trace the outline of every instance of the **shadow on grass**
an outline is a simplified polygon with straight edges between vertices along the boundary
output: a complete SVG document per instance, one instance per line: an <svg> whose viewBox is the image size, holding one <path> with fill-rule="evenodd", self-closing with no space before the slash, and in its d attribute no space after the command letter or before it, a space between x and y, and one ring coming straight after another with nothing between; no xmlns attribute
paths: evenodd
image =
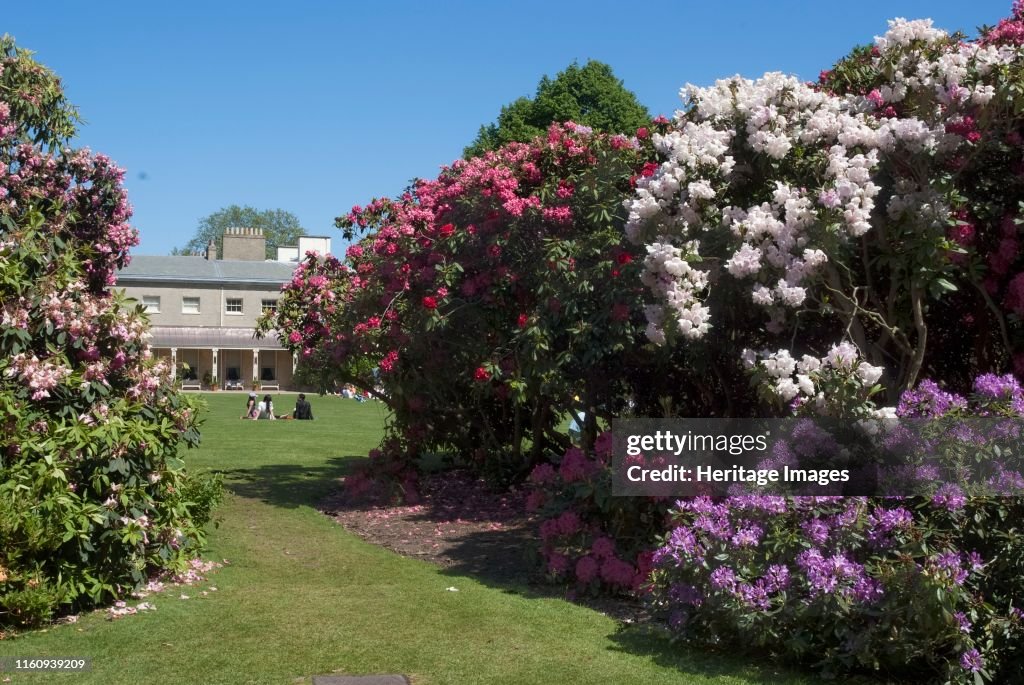
<svg viewBox="0 0 1024 685"><path fill-rule="evenodd" d="M339 479L350 472L356 463L365 461L365 456L341 456L330 458L320 466L312 467L296 464L273 464L247 469L229 469L221 471L225 477L226 488L238 496L260 500L266 503L287 508L295 508L301 506L315 506L328 494L339 487Z"/></svg>
<svg viewBox="0 0 1024 685"><path fill-rule="evenodd" d="M676 669L682 673L702 676L706 678L729 677L759 685L807 685L825 682L812 673L774 665L769 658L733 653L716 653L670 642L666 635L655 627L641 603L631 600L603 597L580 597L576 603L605 614L618 621L619 626L610 638L614 644L609 649L646 657L663 666ZM525 527L493 531L477 531L460 536L445 555L453 562L441 572L454 577L469 576L491 588L531 599L567 599L564 588L543 582L536 553L531 551L536 544L532 527ZM848 683L878 683L870 680L847 680Z"/></svg>
<svg viewBox="0 0 1024 685"><path fill-rule="evenodd" d="M396 549L399 553L441 563L443 574L452 577L470 577L493 589L531 599L566 599L565 589L542 582L535 546L536 532L533 526L507 513L477 511L480 503L468 485L455 478L446 487L449 495L432 502L427 498L422 508L407 518L412 523L444 523L457 519L476 524L497 518L509 524L495 530L471 526L450 538L441 559L414 551ZM644 656L661 665L708 678L729 677L752 684L806 685L823 682L812 674L795 672L772 665L771 661L738 654L709 653L690 647L673 644L649 627L635 622L645 614L639 603L605 598L587 598L579 603L620 621L619 627L610 638L614 644L609 649ZM276 464L244 469L223 470L228 489L235 494L285 508L304 506L318 507L333 516L339 506L339 479L366 458L361 456L338 456L314 468L294 464ZM350 511L378 509L373 505L355 505L348 503L344 508ZM390 547L395 540L375 539L375 543ZM412 537L405 533L397 533L394 538ZM490 493L496 500L500 501L501 493Z"/></svg>
<svg viewBox="0 0 1024 685"><path fill-rule="evenodd" d="M737 650L729 652L698 651L700 648L671 643L665 633L651 626L637 625L622 625L611 638L615 646L608 649L647 657L659 665L674 668L682 672L710 677L727 677L739 678L760 685L809 685L819 683L873 684L878 685L879 681L856 679L846 679L827 681L810 672L798 671L785 666L773 665L770 657L746 655Z"/></svg>

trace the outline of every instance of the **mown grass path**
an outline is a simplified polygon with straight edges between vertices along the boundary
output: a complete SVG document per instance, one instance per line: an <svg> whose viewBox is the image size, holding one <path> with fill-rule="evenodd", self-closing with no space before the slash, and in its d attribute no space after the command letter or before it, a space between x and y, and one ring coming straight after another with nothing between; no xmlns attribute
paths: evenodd
<svg viewBox="0 0 1024 685"><path fill-rule="evenodd" d="M350 465L378 443L385 416L380 404L313 397L315 422L256 422L239 420L245 395L221 393L205 396L211 408L204 427L202 448L188 456L192 467L225 471L231 493L219 511L220 525L211 535L209 558L231 562L200 585L147 597L158 609L110 622L101 611L82 617L78 624L56 626L0 642L0 657L79 656L93 659L92 671L80 674L0 674L14 683L177 684L309 683L313 674L405 673L418 685L523 683L672 684L810 683L815 681L746 665L745 661L697 655L621 628L600 613L557 599L532 597L445 571L365 543L313 509ZM292 409L293 397L277 395L277 412Z"/></svg>

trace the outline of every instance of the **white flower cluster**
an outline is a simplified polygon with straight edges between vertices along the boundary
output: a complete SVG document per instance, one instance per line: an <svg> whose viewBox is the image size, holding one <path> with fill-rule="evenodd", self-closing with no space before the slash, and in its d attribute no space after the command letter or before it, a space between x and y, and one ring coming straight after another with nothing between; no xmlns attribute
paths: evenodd
<svg viewBox="0 0 1024 685"><path fill-rule="evenodd" d="M645 269L641 277L643 283L655 293L665 303L664 307L652 304L645 308L648 321L647 337L659 344L664 343L665 335L662 327L667 309L671 312L677 324L679 332L686 338L699 338L708 331L708 311L700 301L697 294L707 287L707 273L693 268L687 259L698 253L698 243L693 241L685 245L689 253L685 253L679 248L667 243L654 243L647 246L648 254L644 262Z"/></svg>
<svg viewBox="0 0 1024 685"><path fill-rule="evenodd" d="M935 107L929 112L921 112L926 118L949 116L949 107L986 105L996 95L994 84L984 82L997 67L1008 64L1019 57L1018 51L1008 46L988 46L977 43L961 43L944 46L934 58L921 49L944 41L948 36L944 31L933 29L930 20L907 21L903 19L889 21L890 29L883 37L876 37L877 53L873 60L873 66L891 72L891 83L879 88L877 105L904 102L911 93L925 93L934 98Z"/></svg>
<svg viewBox="0 0 1024 685"><path fill-rule="evenodd" d="M936 42L946 38L948 34L944 30L933 28L933 23L931 19L909 20L899 17L888 21L889 29L883 37L875 36L875 46L881 50L897 46L908 46L915 41L926 43Z"/></svg>
<svg viewBox="0 0 1024 685"><path fill-rule="evenodd" d="M857 424L864 433L869 436L876 436L880 434L888 434L898 427L899 421L896 407L883 407L874 409L871 411L868 418L859 420Z"/></svg>
<svg viewBox="0 0 1024 685"><path fill-rule="evenodd" d="M801 307L807 298L807 284L828 260L826 253L813 243L831 225L842 225L847 236L858 237L868 230L878 188L870 177L878 161L876 146L893 143L895 135L887 131L881 138L874 118L852 111L848 101L815 90L792 76L772 72L755 81L734 77L704 89L688 85L682 93L692 106L690 113L677 115L678 129L668 134L654 137L655 148L666 159L652 176L638 180L636 195L628 201L627 237L635 243L656 236L658 255L677 242L696 239L699 233L726 228L732 233L731 251L723 261L730 276L755 280L750 292L754 302L767 307ZM824 186L809 190L795 183L777 182L771 198L748 207L729 203L734 187L745 183L745 174L736 174L736 154L784 161L797 146L814 146L825 151L810 176L827 179ZM652 308L647 332L651 340L661 343L673 318L688 339L699 338L709 329L709 314L697 296L706 281L695 287L693 269L678 274L683 281L675 288L669 286L661 259L648 259L645 282L658 298L675 297L662 308Z"/></svg>
<svg viewBox="0 0 1024 685"><path fill-rule="evenodd" d="M763 351L759 353L749 349L743 351L742 358L746 367L753 372L760 374L766 387L785 403L799 398L801 402L812 401L820 411L826 406L827 398L822 388L830 377L855 378L864 389L870 389L881 379L884 368L873 365L862 359L856 347L845 341L832 347L827 354L819 358L805 354L797 361L788 350L782 349L775 352Z"/></svg>
<svg viewBox="0 0 1024 685"><path fill-rule="evenodd" d="M644 282L663 306L648 307L648 337L659 344L677 324L689 340L699 338L710 328L711 314L701 302L707 282L696 275L697 261L721 264L727 277L749 281L751 301L767 309L769 330L782 331L789 310L815 305L814 289L829 261L837 259L836 246L865 236L880 216L921 231L943 230L950 212L943 197L929 186L927 169L953 160L978 138L971 128L971 108L987 105L999 90L995 81L1005 65L1022 58L1022 48L954 42L928 20L893 19L885 35L876 38L872 67L887 76L888 83L866 95L835 96L780 73L769 73L754 81L735 76L703 89L689 84L680 93L688 108L677 113L675 130L652 138L662 162L654 173L638 180L635 195L627 201L626 235L633 243L651 242L658 253L697 240L714 254L687 253L688 270L665 271L663 260L649 258ZM875 175L895 160L894 188L882 215L874 211L880 191ZM773 169L774 190L757 186L767 168ZM729 233L709 239L702 235L725 230Z"/></svg>
<svg viewBox="0 0 1024 685"><path fill-rule="evenodd" d="M730 128L716 127L712 122L682 122L680 128L665 135L656 134L651 138L655 148L666 160L655 175L638 181L636 195L628 204L630 215L626 228L627 237L634 243L641 242L640 228L644 227L649 235L685 234L688 226L697 227L703 223L699 211L717 196L712 180L717 176L729 176L734 165L732 157L728 154L734 133Z"/></svg>

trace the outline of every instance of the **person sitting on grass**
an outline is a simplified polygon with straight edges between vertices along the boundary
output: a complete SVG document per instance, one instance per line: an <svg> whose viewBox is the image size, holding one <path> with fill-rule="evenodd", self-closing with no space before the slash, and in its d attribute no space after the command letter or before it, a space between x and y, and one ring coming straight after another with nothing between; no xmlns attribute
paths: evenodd
<svg viewBox="0 0 1024 685"><path fill-rule="evenodd" d="M582 442L582 434L584 426L586 422L586 416L585 412L577 408L568 427L568 432L571 442L575 445L580 445ZM574 403L579 403L580 399L578 395L573 397Z"/></svg>
<svg viewBox="0 0 1024 685"><path fill-rule="evenodd" d="M244 414L239 418L244 419L254 419L258 418L258 405L256 392L250 392L248 397Z"/></svg>
<svg viewBox="0 0 1024 685"><path fill-rule="evenodd" d="M295 420L313 420L313 416L310 403L307 401L304 393L299 393L292 416Z"/></svg>
<svg viewBox="0 0 1024 685"><path fill-rule="evenodd" d="M261 419L274 420L275 418L271 395L267 394L259 404L258 407L258 418Z"/></svg>

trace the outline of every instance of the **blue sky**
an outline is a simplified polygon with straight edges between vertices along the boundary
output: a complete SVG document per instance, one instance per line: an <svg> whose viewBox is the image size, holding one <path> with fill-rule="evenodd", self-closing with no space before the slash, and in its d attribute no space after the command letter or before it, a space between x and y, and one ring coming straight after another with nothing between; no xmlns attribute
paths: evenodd
<svg viewBox="0 0 1024 685"><path fill-rule="evenodd" d="M811 79L854 46L884 32L888 17L933 18L939 27L969 32L1009 13L1010 1L861 0L857 2L665 2L636 5L595 0L406 3L286 2L97 2L13 0L5 5L0 27L61 76L85 120L77 142L107 154L128 170L127 183L142 241L135 254L164 254L189 240L200 218L230 203L295 212L309 233L341 239L332 219L375 196L397 195L413 177L433 177L438 167L458 157L481 124L495 119L501 106L522 95L532 95L542 74L554 75L574 60L604 60L653 113L670 115L679 106L678 91L687 81L703 85L736 73L751 77L777 70Z"/></svg>

